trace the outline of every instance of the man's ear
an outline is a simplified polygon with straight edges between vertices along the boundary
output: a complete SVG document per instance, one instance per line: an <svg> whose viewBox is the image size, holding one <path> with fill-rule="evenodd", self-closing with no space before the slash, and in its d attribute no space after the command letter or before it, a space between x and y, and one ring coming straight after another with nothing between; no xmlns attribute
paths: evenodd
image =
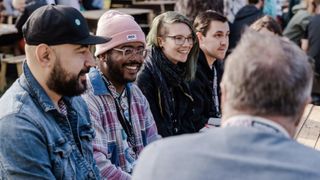
<svg viewBox="0 0 320 180"><path fill-rule="evenodd" d="M45 67L51 64L52 62L52 61L54 54L53 50L47 45L45 44L41 44L37 46L36 49L35 53L37 61L41 67Z"/></svg>
<svg viewBox="0 0 320 180"><path fill-rule="evenodd" d="M196 32L196 35L198 39L199 43L200 44L203 40L203 34L200 32Z"/></svg>

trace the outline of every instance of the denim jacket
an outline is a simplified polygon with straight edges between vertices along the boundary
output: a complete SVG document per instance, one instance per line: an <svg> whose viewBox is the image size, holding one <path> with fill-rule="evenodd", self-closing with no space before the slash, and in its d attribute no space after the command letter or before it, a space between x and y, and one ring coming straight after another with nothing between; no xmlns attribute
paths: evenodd
<svg viewBox="0 0 320 180"><path fill-rule="evenodd" d="M99 171L93 158L93 150L91 142L95 135L90 120L86 104L80 97L63 97L63 100L68 110L68 117L61 115L51 100L33 76L26 63L24 63L24 73L7 91L0 100L0 179L75 179L79 180L84 179L100 179Z"/></svg>

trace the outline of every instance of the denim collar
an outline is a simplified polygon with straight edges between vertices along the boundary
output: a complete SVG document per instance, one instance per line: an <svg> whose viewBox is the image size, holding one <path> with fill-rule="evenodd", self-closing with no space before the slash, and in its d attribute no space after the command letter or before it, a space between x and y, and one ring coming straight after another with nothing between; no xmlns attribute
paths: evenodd
<svg viewBox="0 0 320 180"><path fill-rule="evenodd" d="M23 64L23 70L24 74L20 77L20 80L21 86L25 88L29 93L39 104L42 109L46 112L53 110L56 110L54 104L50 98L47 94L42 87L34 77L28 66L26 62L24 63ZM67 97L63 97L63 99L67 104L71 104L71 98Z"/></svg>
<svg viewBox="0 0 320 180"><path fill-rule="evenodd" d="M104 81L102 77L102 72L99 70L95 68L91 68L89 73L88 74L89 79L92 86L93 91L94 95L98 96L105 95L111 95L111 93L107 87L106 88L106 83ZM132 85L132 83L127 83L124 87L130 89Z"/></svg>

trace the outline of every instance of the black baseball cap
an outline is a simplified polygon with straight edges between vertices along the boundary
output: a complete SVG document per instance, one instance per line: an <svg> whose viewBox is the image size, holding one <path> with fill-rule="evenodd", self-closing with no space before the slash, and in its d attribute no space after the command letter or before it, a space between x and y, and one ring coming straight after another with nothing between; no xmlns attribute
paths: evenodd
<svg viewBox="0 0 320 180"><path fill-rule="evenodd" d="M22 29L23 35L27 44L30 45L38 45L44 43L48 45L71 44L89 45L106 43L112 39L98 36L90 35L88 25L85 19L81 13L76 9L69 6L57 5L53 5L53 4L40 7L32 13L24 25Z"/></svg>

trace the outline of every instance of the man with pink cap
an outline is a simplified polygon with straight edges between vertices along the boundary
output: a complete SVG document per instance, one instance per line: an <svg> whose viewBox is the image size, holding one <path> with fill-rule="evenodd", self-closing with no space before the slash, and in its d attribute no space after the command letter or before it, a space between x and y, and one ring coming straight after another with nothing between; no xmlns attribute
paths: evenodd
<svg viewBox="0 0 320 180"><path fill-rule="evenodd" d="M95 54L98 58L98 68L91 70L87 77L89 91L83 96L88 105L93 125L96 131L96 136L93 142L94 152L94 156L101 173L102 178L113 179L130 179L132 170L139 155L143 148L151 142L160 138L147 100L138 87L132 83L136 78L137 74L140 69L147 54L145 37L143 32L132 16L112 10L108 10L99 20L97 30L97 35L105 37L110 37L113 39L107 43L96 46L96 50Z"/></svg>

